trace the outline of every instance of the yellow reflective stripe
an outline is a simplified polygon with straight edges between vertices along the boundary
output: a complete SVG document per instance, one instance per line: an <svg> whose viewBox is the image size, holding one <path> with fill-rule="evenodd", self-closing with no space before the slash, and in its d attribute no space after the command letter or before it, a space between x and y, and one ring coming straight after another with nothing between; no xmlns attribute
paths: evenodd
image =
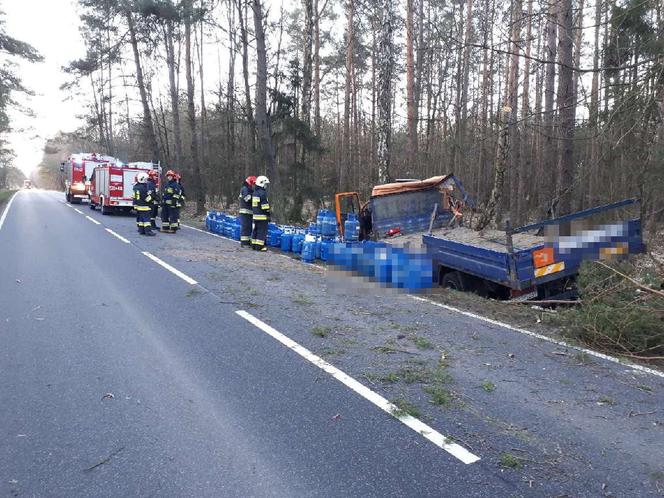
<svg viewBox="0 0 664 498"><path fill-rule="evenodd" d="M243 208L242 207L239 211L239 214L253 214L253 211L249 209Z"/></svg>
<svg viewBox="0 0 664 498"><path fill-rule="evenodd" d="M166 200L165 202L167 205L171 205L172 204L172 200L168 199L170 200Z"/></svg>
<svg viewBox="0 0 664 498"><path fill-rule="evenodd" d="M564 261L559 263L555 263L541 268L535 269L534 273L536 278L538 278L554 273L561 271L565 269L565 265Z"/></svg>
<svg viewBox="0 0 664 498"><path fill-rule="evenodd" d="M170 194L173 194L174 193L174 189L170 187L166 189L166 192Z"/></svg>
<svg viewBox="0 0 664 498"><path fill-rule="evenodd" d="M255 239L251 241L253 244L262 246L266 243L263 240Z"/></svg>
<svg viewBox="0 0 664 498"><path fill-rule="evenodd" d="M261 207L264 210L270 209L270 208L269 204L262 204Z"/></svg>
<svg viewBox="0 0 664 498"><path fill-rule="evenodd" d="M253 217L254 220L259 221L266 221L267 219L267 215L254 214Z"/></svg>
<svg viewBox="0 0 664 498"><path fill-rule="evenodd" d="M252 206L255 207L259 206L260 202L260 197L255 196L253 197L252 198Z"/></svg>
<svg viewBox="0 0 664 498"><path fill-rule="evenodd" d="M242 241L248 241L252 239L248 236L241 236L240 239Z"/></svg>
<svg viewBox="0 0 664 498"><path fill-rule="evenodd" d="M134 206L135 210L140 211L151 211L151 207L149 206Z"/></svg>

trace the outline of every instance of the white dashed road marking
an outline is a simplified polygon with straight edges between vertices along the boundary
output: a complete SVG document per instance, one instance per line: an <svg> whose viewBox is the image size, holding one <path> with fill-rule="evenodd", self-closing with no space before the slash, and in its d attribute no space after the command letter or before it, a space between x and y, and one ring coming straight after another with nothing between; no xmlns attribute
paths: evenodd
<svg viewBox="0 0 664 498"><path fill-rule="evenodd" d="M90 221L97 225L101 225L101 223L93 218L87 215L85 217Z"/></svg>
<svg viewBox="0 0 664 498"><path fill-rule="evenodd" d="M130 244L130 241L112 230L109 228L105 228L106 231L123 242L127 244Z"/></svg>
<svg viewBox="0 0 664 498"><path fill-rule="evenodd" d="M467 465L476 462L481 459L416 418L409 415L394 415L399 410L396 406L342 371L317 356L307 349L263 322L244 310L237 310L237 314L302 357L329 374L337 380L381 409L396 418L404 424Z"/></svg>
<svg viewBox="0 0 664 498"><path fill-rule="evenodd" d="M141 253L158 264L177 276L191 285L196 285L198 282L172 266L158 258L152 254L146 251L144 251Z"/></svg>

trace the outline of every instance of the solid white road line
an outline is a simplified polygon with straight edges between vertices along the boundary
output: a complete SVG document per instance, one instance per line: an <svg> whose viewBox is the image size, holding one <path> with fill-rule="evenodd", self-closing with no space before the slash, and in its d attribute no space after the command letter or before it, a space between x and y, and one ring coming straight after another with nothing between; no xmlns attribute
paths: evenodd
<svg viewBox="0 0 664 498"><path fill-rule="evenodd" d="M76 208L73 209L78 213L82 215L84 214L83 212Z"/></svg>
<svg viewBox="0 0 664 498"><path fill-rule="evenodd" d="M112 230L109 228L105 228L106 231L123 242L127 244L130 244L130 241Z"/></svg>
<svg viewBox="0 0 664 498"><path fill-rule="evenodd" d="M101 223L93 218L87 215L85 217L90 221L94 223L94 224L101 225Z"/></svg>
<svg viewBox="0 0 664 498"><path fill-rule="evenodd" d="M234 242L236 242L235 240L227 237L212 233L192 226L186 225L181 223L181 226L200 232L219 238L227 240Z"/></svg>
<svg viewBox="0 0 664 498"><path fill-rule="evenodd" d="M425 302L465 316L469 317L529 336L546 341L559 346L576 350L598 358L622 365L641 372L647 373L664 378L664 372L640 365L592 350L578 346L537 333L509 325L509 324L485 317L421 297L410 295L409 297L418 301Z"/></svg>
<svg viewBox="0 0 664 498"><path fill-rule="evenodd" d="M148 252L144 251L141 253L174 274L188 283L195 286L198 282L188 276L155 256Z"/></svg>
<svg viewBox="0 0 664 498"><path fill-rule="evenodd" d="M409 415L394 415L399 410L396 406L378 394L314 354L310 351L242 309L238 310L237 314L302 357L328 373L337 380L381 409L394 417L439 447L466 464L477 462L480 458L459 445L452 442L445 436L421 421Z"/></svg>
<svg viewBox="0 0 664 498"><path fill-rule="evenodd" d="M8 213L13 202L18 192L17 192L12 195L12 196L6 206L0 218L0 230L1 230L3 226Z"/></svg>

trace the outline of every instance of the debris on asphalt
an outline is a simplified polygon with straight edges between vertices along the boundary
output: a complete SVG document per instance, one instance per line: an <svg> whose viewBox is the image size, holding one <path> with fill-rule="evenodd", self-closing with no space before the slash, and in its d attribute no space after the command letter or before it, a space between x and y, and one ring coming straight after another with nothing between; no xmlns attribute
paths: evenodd
<svg viewBox="0 0 664 498"><path fill-rule="evenodd" d="M105 398L114 399L114 394L109 392L109 393L104 394L101 399L102 400L107 399Z"/></svg>
<svg viewBox="0 0 664 498"><path fill-rule="evenodd" d="M96 464L88 468L84 469L82 469L86 472L87 472L91 471L100 466L110 462L110 461L113 457L117 455L125 449L125 447L120 447L120 448L116 450L107 457L102 460Z"/></svg>

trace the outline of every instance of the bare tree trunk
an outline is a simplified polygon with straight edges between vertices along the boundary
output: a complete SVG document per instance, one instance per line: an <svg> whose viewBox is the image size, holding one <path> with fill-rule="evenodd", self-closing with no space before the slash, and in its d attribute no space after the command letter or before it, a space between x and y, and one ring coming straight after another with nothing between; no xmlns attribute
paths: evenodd
<svg viewBox="0 0 664 498"><path fill-rule="evenodd" d="M265 42L265 32L263 22L263 12L261 0L252 0L252 6L254 21L255 36L257 55L256 94L255 101L256 105L255 118L255 122L256 130L260 140L264 165L271 182L273 191L280 197L282 193L278 191L280 185L272 139L271 123L267 111L267 54ZM276 205L277 209L283 209L283 206Z"/></svg>
<svg viewBox="0 0 664 498"><path fill-rule="evenodd" d="M348 0L346 4L347 27L346 36L345 81L344 106L343 137L343 158L341 162L338 174L340 190L345 190L347 185L346 174L350 171L352 158L351 147L351 136L350 125L351 103L352 80L353 64L354 40L354 0Z"/></svg>
<svg viewBox="0 0 664 498"><path fill-rule="evenodd" d="M394 63L393 31L394 27L393 0L380 0L380 31L378 43L378 70L379 74L378 93L377 160L379 182L383 183L391 180L390 168L392 109L392 79Z"/></svg>
<svg viewBox="0 0 664 498"><path fill-rule="evenodd" d="M554 103L555 99L556 53L557 20L558 4L559 0L551 0L547 15L546 40L546 58L547 62L545 71L544 94L544 117L543 132L544 136L543 145L543 166L542 177L551 179L542 186L548 203L552 200L554 193L550 185L555 185L555 173L556 143L554 139ZM554 214L549 209L545 209L543 214Z"/></svg>
<svg viewBox="0 0 664 498"><path fill-rule="evenodd" d="M126 11L125 16L129 28L130 40L133 52L136 69L136 77L143 108L143 135L145 142L153 157L150 159L154 162L160 160L160 153L150 109L139 51L134 22L131 12Z"/></svg>
<svg viewBox="0 0 664 498"><path fill-rule="evenodd" d="M314 51L313 58L314 62L313 77L313 96L314 118L314 132L317 137L320 137L321 129L320 93L321 76L320 75L320 20L322 13L318 9L319 0L314 0L314 5L313 5L315 14L314 25Z"/></svg>
<svg viewBox="0 0 664 498"><path fill-rule="evenodd" d="M172 21L168 21L165 30L166 49L171 107L171 111L173 122L173 130L175 145L175 163L176 167L181 167L182 163L182 144L179 105L178 85L176 79L176 64L173 37L174 39L174 26ZM179 75L179 67L177 72Z"/></svg>
<svg viewBox="0 0 664 498"><path fill-rule="evenodd" d="M468 91L470 67L470 44L472 40L473 30L472 18L473 10L473 0L466 0L466 14L464 43L462 63L462 68L459 69L462 71L461 82L461 92L459 102L460 111L459 116L457 143L461 147L467 148L470 144L466 144L467 124Z"/></svg>
<svg viewBox="0 0 664 498"><path fill-rule="evenodd" d="M590 123L593 136L591 140L590 162L588 180L588 204L592 206L595 202L596 173L598 166L598 151L599 99L599 81L600 75L598 70L600 61L600 48L599 46L603 0L596 0L595 15L594 49L593 58L593 72L591 88L591 96L589 114Z"/></svg>
<svg viewBox="0 0 664 498"><path fill-rule="evenodd" d="M245 99L245 105L244 107L245 115L249 129L250 145L251 154L254 155L256 151L256 134L254 118L251 96L249 78L249 64L247 24L248 22L246 9L247 3L242 0L237 0L238 17L240 24L240 31L242 46L242 64ZM250 161L245 162L245 176L248 176L250 171Z"/></svg>
<svg viewBox="0 0 664 498"><path fill-rule="evenodd" d="M312 68L312 58L314 31L314 9L313 0L302 0L305 20L304 37L303 68L301 106L301 120L308 124L310 123L311 107Z"/></svg>
<svg viewBox="0 0 664 498"><path fill-rule="evenodd" d="M187 88L188 118L190 133L190 144L191 158L192 162L190 171L192 176L191 181L192 189L196 198L196 213L199 214L204 211L206 198L205 191L201 178L198 142L196 127L196 120L194 94L193 65L191 50L191 32L193 11L192 0L186 0L184 5L185 11L185 57Z"/></svg>
<svg viewBox="0 0 664 498"><path fill-rule="evenodd" d="M478 222L478 229L482 229L492 222L498 224L502 217L502 203L505 180L508 169L508 159L510 151L510 139L516 126L515 119L517 114L518 88L519 49L522 17L522 0L513 0L512 7L512 26L510 38L510 44L511 58L506 85L507 93L507 101L501 113L501 125L496 154L493 185L489 200Z"/></svg>
<svg viewBox="0 0 664 498"><path fill-rule="evenodd" d="M227 148L229 153L230 171L231 174L237 174L234 167L237 163L235 156L235 62L237 46L235 27L235 2L229 2L228 14L229 32L229 51L228 55L229 59L228 76L226 95L227 133Z"/></svg>
<svg viewBox="0 0 664 498"><path fill-rule="evenodd" d="M522 221L527 201L526 187L531 173L532 159L529 149L530 142L528 136L530 113L530 102L529 98L530 86L530 64L532 37L532 26L533 0L528 0L527 24L525 45L524 78L521 114L522 118L521 155L521 160L519 164L520 170L518 176L516 198L516 211L515 222L518 223Z"/></svg>
<svg viewBox="0 0 664 498"><path fill-rule="evenodd" d="M558 161L557 193L559 204L559 214L568 214L571 209L572 190L574 177L574 134L576 97L574 93L573 50L574 34L572 0L561 0L561 7L558 18L559 32L559 42L558 46L560 67L559 71L558 92L558 108L561 143L560 155Z"/></svg>
<svg viewBox="0 0 664 498"><path fill-rule="evenodd" d="M415 97L414 52L413 43L414 45L413 8L413 0L406 0L406 79L407 101L407 156L412 161L416 161L417 155L417 111Z"/></svg>

